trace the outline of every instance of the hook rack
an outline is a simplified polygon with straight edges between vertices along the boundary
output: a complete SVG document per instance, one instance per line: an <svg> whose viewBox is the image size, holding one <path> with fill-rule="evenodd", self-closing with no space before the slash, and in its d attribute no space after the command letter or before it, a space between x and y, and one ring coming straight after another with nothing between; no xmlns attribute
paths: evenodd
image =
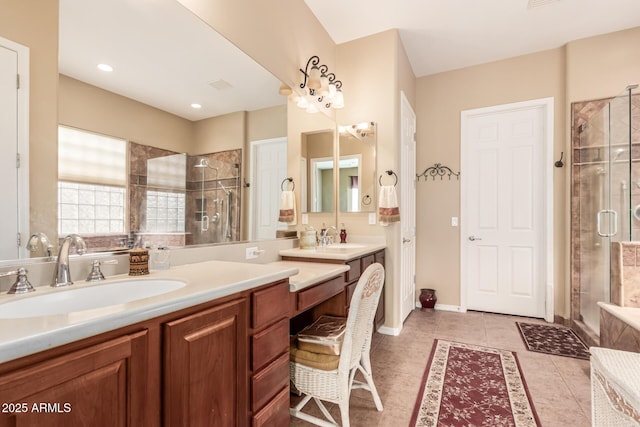
<svg viewBox="0 0 640 427"><path fill-rule="evenodd" d="M292 185L292 187L291 191L295 190L295 183L292 177L288 177L284 179L281 184L281 191L285 191L285 184L286 182L290 182ZM288 184L287 187L288 189Z"/></svg>
<svg viewBox="0 0 640 427"><path fill-rule="evenodd" d="M389 176L393 175L395 180L394 184L394 188L397 184L398 180L398 178L395 172L391 170L388 170L384 172ZM379 178L379 183L381 187L382 185L382 179L383 175L381 174Z"/></svg>
<svg viewBox="0 0 640 427"><path fill-rule="evenodd" d="M420 177L424 177L426 182L428 177L432 177L434 181L436 176L439 176L442 180L444 175L448 175L449 181L452 175L456 177L459 181L460 172L456 173L451 170L450 168L439 163L435 163L434 165L426 169L420 174L416 174L416 177L419 182Z"/></svg>

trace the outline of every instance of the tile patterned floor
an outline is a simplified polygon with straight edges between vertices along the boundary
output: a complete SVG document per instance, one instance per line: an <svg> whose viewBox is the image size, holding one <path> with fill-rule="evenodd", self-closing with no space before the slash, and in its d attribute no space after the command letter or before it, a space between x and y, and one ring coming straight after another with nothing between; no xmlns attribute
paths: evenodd
<svg viewBox="0 0 640 427"><path fill-rule="evenodd" d="M474 312L460 313L440 311L426 311L414 310L407 319L400 336L374 335L371 355L374 379L384 406L383 412L377 412L369 393L363 390L353 390L350 403L350 418L352 427L395 426L408 426L434 338L447 339L461 342L488 346L516 351L535 407L543 427L586 427L590 425L590 385L589 361L532 352L526 350L514 321L538 322L529 318ZM305 422L292 417L290 426L310 426ZM336 405L329 405L332 415L339 421L339 411ZM306 407L313 413L320 413L313 402ZM293 396L292 403L297 399Z"/></svg>

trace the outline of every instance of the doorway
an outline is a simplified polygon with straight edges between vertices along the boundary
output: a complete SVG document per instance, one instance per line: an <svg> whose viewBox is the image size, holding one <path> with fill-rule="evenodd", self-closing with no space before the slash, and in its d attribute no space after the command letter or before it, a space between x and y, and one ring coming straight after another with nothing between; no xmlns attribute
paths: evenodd
<svg viewBox="0 0 640 427"><path fill-rule="evenodd" d="M23 46L6 39L0 38L0 179L3 184L3 202L0 211L0 236L4 236L0 243L0 259L10 259L25 258L29 256L24 246L29 237L29 183L28 179L29 165L29 49Z"/></svg>
<svg viewBox="0 0 640 427"><path fill-rule="evenodd" d="M400 173L401 191L400 197L401 235L401 319L402 323L416 306L416 288L415 284L416 260L416 168L416 143L415 139L416 125L416 116L405 94L401 91L401 169Z"/></svg>
<svg viewBox="0 0 640 427"><path fill-rule="evenodd" d="M553 98L535 100L464 111L461 115L461 256L461 308L482 311L541 318L553 322L553 186L552 182L553 114Z"/></svg>
<svg viewBox="0 0 640 427"><path fill-rule="evenodd" d="M251 193L251 206L249 210L250 240L263 239L272 239L276 237L276 231L283 226L278 220L280 197L279 191L283 177L287 177L287 138L274 138L269 140L251 141L251 169L250 173Z"/></svg>

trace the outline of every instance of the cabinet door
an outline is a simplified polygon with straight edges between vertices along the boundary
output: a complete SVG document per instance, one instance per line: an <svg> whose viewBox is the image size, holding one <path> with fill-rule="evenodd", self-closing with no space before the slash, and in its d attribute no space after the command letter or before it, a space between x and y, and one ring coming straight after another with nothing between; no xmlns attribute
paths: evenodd
<svg viewBox="0 0 640 427"><path fill-rule="evenodd" d="M165 324L164 331L165 338L164 397L165 420L167 426L232 426L245 425L248 411L247 384L248 378L247 341L248 329L246 299L241 298Z"/></svg>
<svg viewBox="0 0 640 427"><path fill-rule="evenodd" d="M0 377L0 426L45 426L49 427L84 426L135 426L154 425L153 414L144 414L144 410L149 406L145 400L145 385L147 381L147 332L142 332L121 337L15 371Z"/></svg>

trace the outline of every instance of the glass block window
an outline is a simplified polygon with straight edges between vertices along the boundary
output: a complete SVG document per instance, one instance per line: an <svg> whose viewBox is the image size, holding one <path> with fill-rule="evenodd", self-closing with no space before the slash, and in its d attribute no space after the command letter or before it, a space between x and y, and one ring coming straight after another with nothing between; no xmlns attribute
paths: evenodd
<svg viewBox="0 0 640 427"><path fill-rule="evenodd" d="M155 191L147 190L147 197L146 222L146 232L166 233L177 232L185 232L185 203L186 198L185 193L177 192L171 192Z"/></svg>
<svg viewBox="0 0 640 427"><path fill-rule="evenodd" d="M87 184L71 182L58 181L58 229L60 236L72 233L87 234L125 233L125 187Z"/></svg>

